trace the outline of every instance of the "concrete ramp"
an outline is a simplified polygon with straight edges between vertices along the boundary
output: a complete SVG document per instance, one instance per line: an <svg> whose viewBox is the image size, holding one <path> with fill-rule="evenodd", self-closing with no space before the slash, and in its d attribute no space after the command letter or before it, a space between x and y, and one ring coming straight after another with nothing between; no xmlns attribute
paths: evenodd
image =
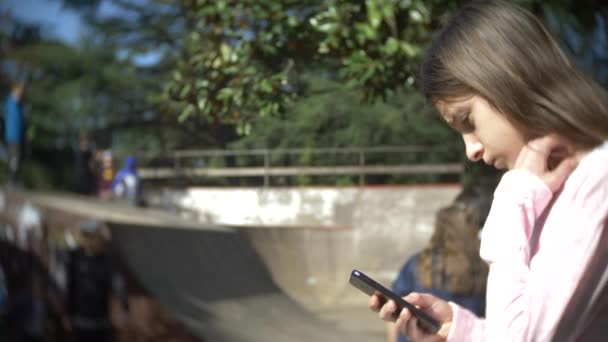
<svg viewBox="0 0 608 342"><path fill-rule="evenodd" d="M319 312L313 312L287 295L276 285L262 260L249 242L248 233L234 230L216 231L165 229L111 224L112 233L130 268L163 305L195 333L209 341L249 341L254 342L289 341L381 341L383 323L365 308L364 296L357 314L334 315L333 319L323 319ZM368 323L375 325L376 329L361 329L360 321L351 325L359 327L358 332L339 322L366 316ZM295 275L295 280L306 279L306 274L300 274L296 265L284 265L283 276ZM294 293L305 287L305 283L292 286ZM349 274L345 274L340 283L346 283ZM284 249L292 247L285 244Z"/></svg>
<svg viewBox="0 0 608 342"><path fill-rule="evenodd" d="M82 219L95 218L106 222L112 231L113 242L123 262L141 285L175 318L184 324L197 336L206 342L343 341L385 341L385 324L366 308L367 297L347 283L352 268L359 268L386 285L390 284L403 261L430 237L433 214L439 206L449 202L458 190L456 186L443 187L373 188L314 190L279 190L275 192L249 191L250 202L243 202L242 190L224 194L189 198L192 208L189 215L177 214L153 208L137 208L124 204L103 202L93 199L68 195L24 193L10 195L13 199L3 210L5 224L15 222L9 212L18 211L18 206L28 203L40 209L48 227L53 231L70 230ZM249 221L220 223L229 208L236 214L260 213ZM207 203L210 208L215 202L227 204L212 213L194 211L199 203ZM296 220L289 217L276 219L276 213L292 213ZM201 223L201 218L212 217L212 222Z"/></svg>

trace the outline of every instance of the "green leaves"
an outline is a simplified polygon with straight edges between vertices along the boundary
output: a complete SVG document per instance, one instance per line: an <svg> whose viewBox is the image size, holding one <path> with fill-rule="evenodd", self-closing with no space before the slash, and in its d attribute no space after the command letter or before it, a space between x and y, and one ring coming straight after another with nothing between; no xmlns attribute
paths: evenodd
<svg viewBox="0 0 608 342"><path fill-rule="evenodd" d="M183 110L179 117L180 122L186 122L189 118L200 117L210 121L236 124L239 134L248 134L251 127L240 122L252 120L256 115L276 115L289 101L289 95L283 87L286 77L282 71L273 72L259 63L253 63L249 60L253 50L249 43L242 43L232 47L223 42L218 45L217 52L211 49L195 49L184 54L184 62L180 64L178 75L188 75L173 78L167 90L171 100L183 104Z"/></svg>
<svg viewBox="0 0 608 342"><path fill-rule="evenodd" d="M211 1L199 0L194 3L185 0L180 2L188 24L185 31L176 69L166 89L167 98L183 108L179 117L181 121L198 118L212 122L234 124L240 134L249 134L251 125L240 124L252 120L259 116L276 115L281 113L295 95L290 84L289 73L294 63L293 58L301 58L300 51L294 50L301 38L308 39L313 37L306 32L308 25L304 12L310 10L310 5L302 5L297 1L290 0L276 1L267 0L254 2L238 0Z"/></svg>
<svg viewBox="0 0 608 342"><path fill-rule="evenodd" d="M423 49L429 41L434 29L434 13L445 12L448 1L394 0L368 0L357 2L346 0L320 0L303 2L294 0L262 0L258 1L238 0L199 0L194 2L183 0L178 3L186 15L186 29L176 71L168 87L167 97L181 106L180 120L199 117L209 121L234 124L254 120L258 116L281 115L294 98L300 95L296 90L297 75L294 71L305 69L312 63L339 66L338 74L346 84L362 90L362 100L372 102L379 98L383 99L400 89L412 89Z"/></svg>
<svg viewBox="0 0 608 342"><path fill-rule="evenodd" d="M150 51L161 46L167 46L158 75L149 78L148 91L157 93L150 95L154 109L169 113L184 124L229 124L239 128L240 133L250 132L241 122L253 123L260 117L285 115L287 110L299 96L306 96L306 89L298 86L301 73L321 65L332 71L325 74L331 78L338 77L341 83L356 89L363 102L385 101L393 94L403 91L415 90L419 65L423 52L437 30L454 11L465 2L460 0L255 0L181 0L170 2L163 0L151 0L146 6L120 2L120 6L130 9L139 16L137 22L117 19L105 23L104 33L109 42L129 51L131 55L138 51ZM516 0L527 6L537 6L540 0ZM560 2L552 1L553 6L560 6Z"/></svg>
<svg viewBox="0 0 608 342"><path fill-rule="evenodd" d="M191 104L187 104L178 117L178 121L181 123L185 121L194 113L196 109L194 108L196 107Z"/></svg>
<svg viewBox="0 0 608 342"><path fill-rule="evenodd" d="M312 18L310 23L322 34L323 39L319 44L319 54L336 57L341 61L340 74L349 85L363 88L364 100L373 101L379 98L385 99L390 93L400 89L411 89L418 70L418 65L425 47L429 42L437 24L433 22L434 14L449 11L449 1L368 0L357 3L346 0L336 0Z"/></svg>

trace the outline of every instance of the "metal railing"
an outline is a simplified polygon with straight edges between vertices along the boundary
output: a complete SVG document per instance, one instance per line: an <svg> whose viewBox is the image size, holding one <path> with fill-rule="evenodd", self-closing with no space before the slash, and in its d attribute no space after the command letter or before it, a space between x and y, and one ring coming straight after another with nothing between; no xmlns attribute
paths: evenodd
<svg viewBox="0 0 608 342"><path fill-rule="evenodd" d="M321 148L254 149L242 150L179 150L170 152L161 156L146 156L139 153L140 164L139 173L142 179L153 180L204 177L263 177L265 186L270 185L270 178L280 176L300 176L357 175L360 186L365 184L365 176L385 174L397 175L410 174L461 174L464 168L461 162L439 162L423 161L388 163L384 162L379 164L371 157L378 154L404 156L411 156L424 154L426 156L450 151L447 147L425 146L381 146L383 147ZM332 160L334 165L312 165L316 156L319 160ZM225 165L228 158L232 158L232 165ZM335 160L340 158L344 163L339 163ZM223 160L220 164L212 161ZM435 158L445 160L450 158ZM430 159L417 157L417 159Z"/></svg>

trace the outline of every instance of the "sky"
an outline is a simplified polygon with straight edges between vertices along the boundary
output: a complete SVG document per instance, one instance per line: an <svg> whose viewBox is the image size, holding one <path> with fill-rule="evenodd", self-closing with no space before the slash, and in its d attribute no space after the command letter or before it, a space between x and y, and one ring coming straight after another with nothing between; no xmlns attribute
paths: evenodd
<svg viewBox="0 0 608 342"><path fill-rule="evenodd" d="M69 44L76 45L86 28L86 24L82 21L78 12L63 6L62 2L58 0L0 0L0 13L4 13L8 10L13 16L26 22L35 23L42 23L43 33L51 37L57 38ZM155 64L160 59L160 52L151 52L134 56L135 63L142 66ZM118 9L108 2L102 1L98 11L102 15L112 15L118 13Z"/></svg>
<svg viewBox="0 0 608 342"><path fill-rule="evenodd" d="M74 11L63 7L62 2L55 0L2 0L0 3L0 11L3 13L9 10L13 16L24 21L34 23L42 23L43 32L49 36L56 37L63 41L73 44L79 40L80 34L86 27L82 22L79 15Z"/></svg>

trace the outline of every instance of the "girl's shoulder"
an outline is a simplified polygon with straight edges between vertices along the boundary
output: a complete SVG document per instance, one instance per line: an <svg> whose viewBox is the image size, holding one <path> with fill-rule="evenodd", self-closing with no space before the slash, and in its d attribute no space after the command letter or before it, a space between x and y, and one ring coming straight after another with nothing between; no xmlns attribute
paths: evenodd
<svg viewBox="0 0 608 342"><path fill-rule="evenodd" d="M595 148L580 161L578 166L572 175L572 177L579 181L590 180L598 180L608 178L608 142L604 142L603 144Z"/></svg>
<svg viewBox="0 0 608 342"><path fill-rule="evenodd" d="M565 185L564 190L569 189L576 198L586 197L592 194L603 194L608 197L608 142L605 142L586 155L579 163L577 167L567 180Z"/></svg>

